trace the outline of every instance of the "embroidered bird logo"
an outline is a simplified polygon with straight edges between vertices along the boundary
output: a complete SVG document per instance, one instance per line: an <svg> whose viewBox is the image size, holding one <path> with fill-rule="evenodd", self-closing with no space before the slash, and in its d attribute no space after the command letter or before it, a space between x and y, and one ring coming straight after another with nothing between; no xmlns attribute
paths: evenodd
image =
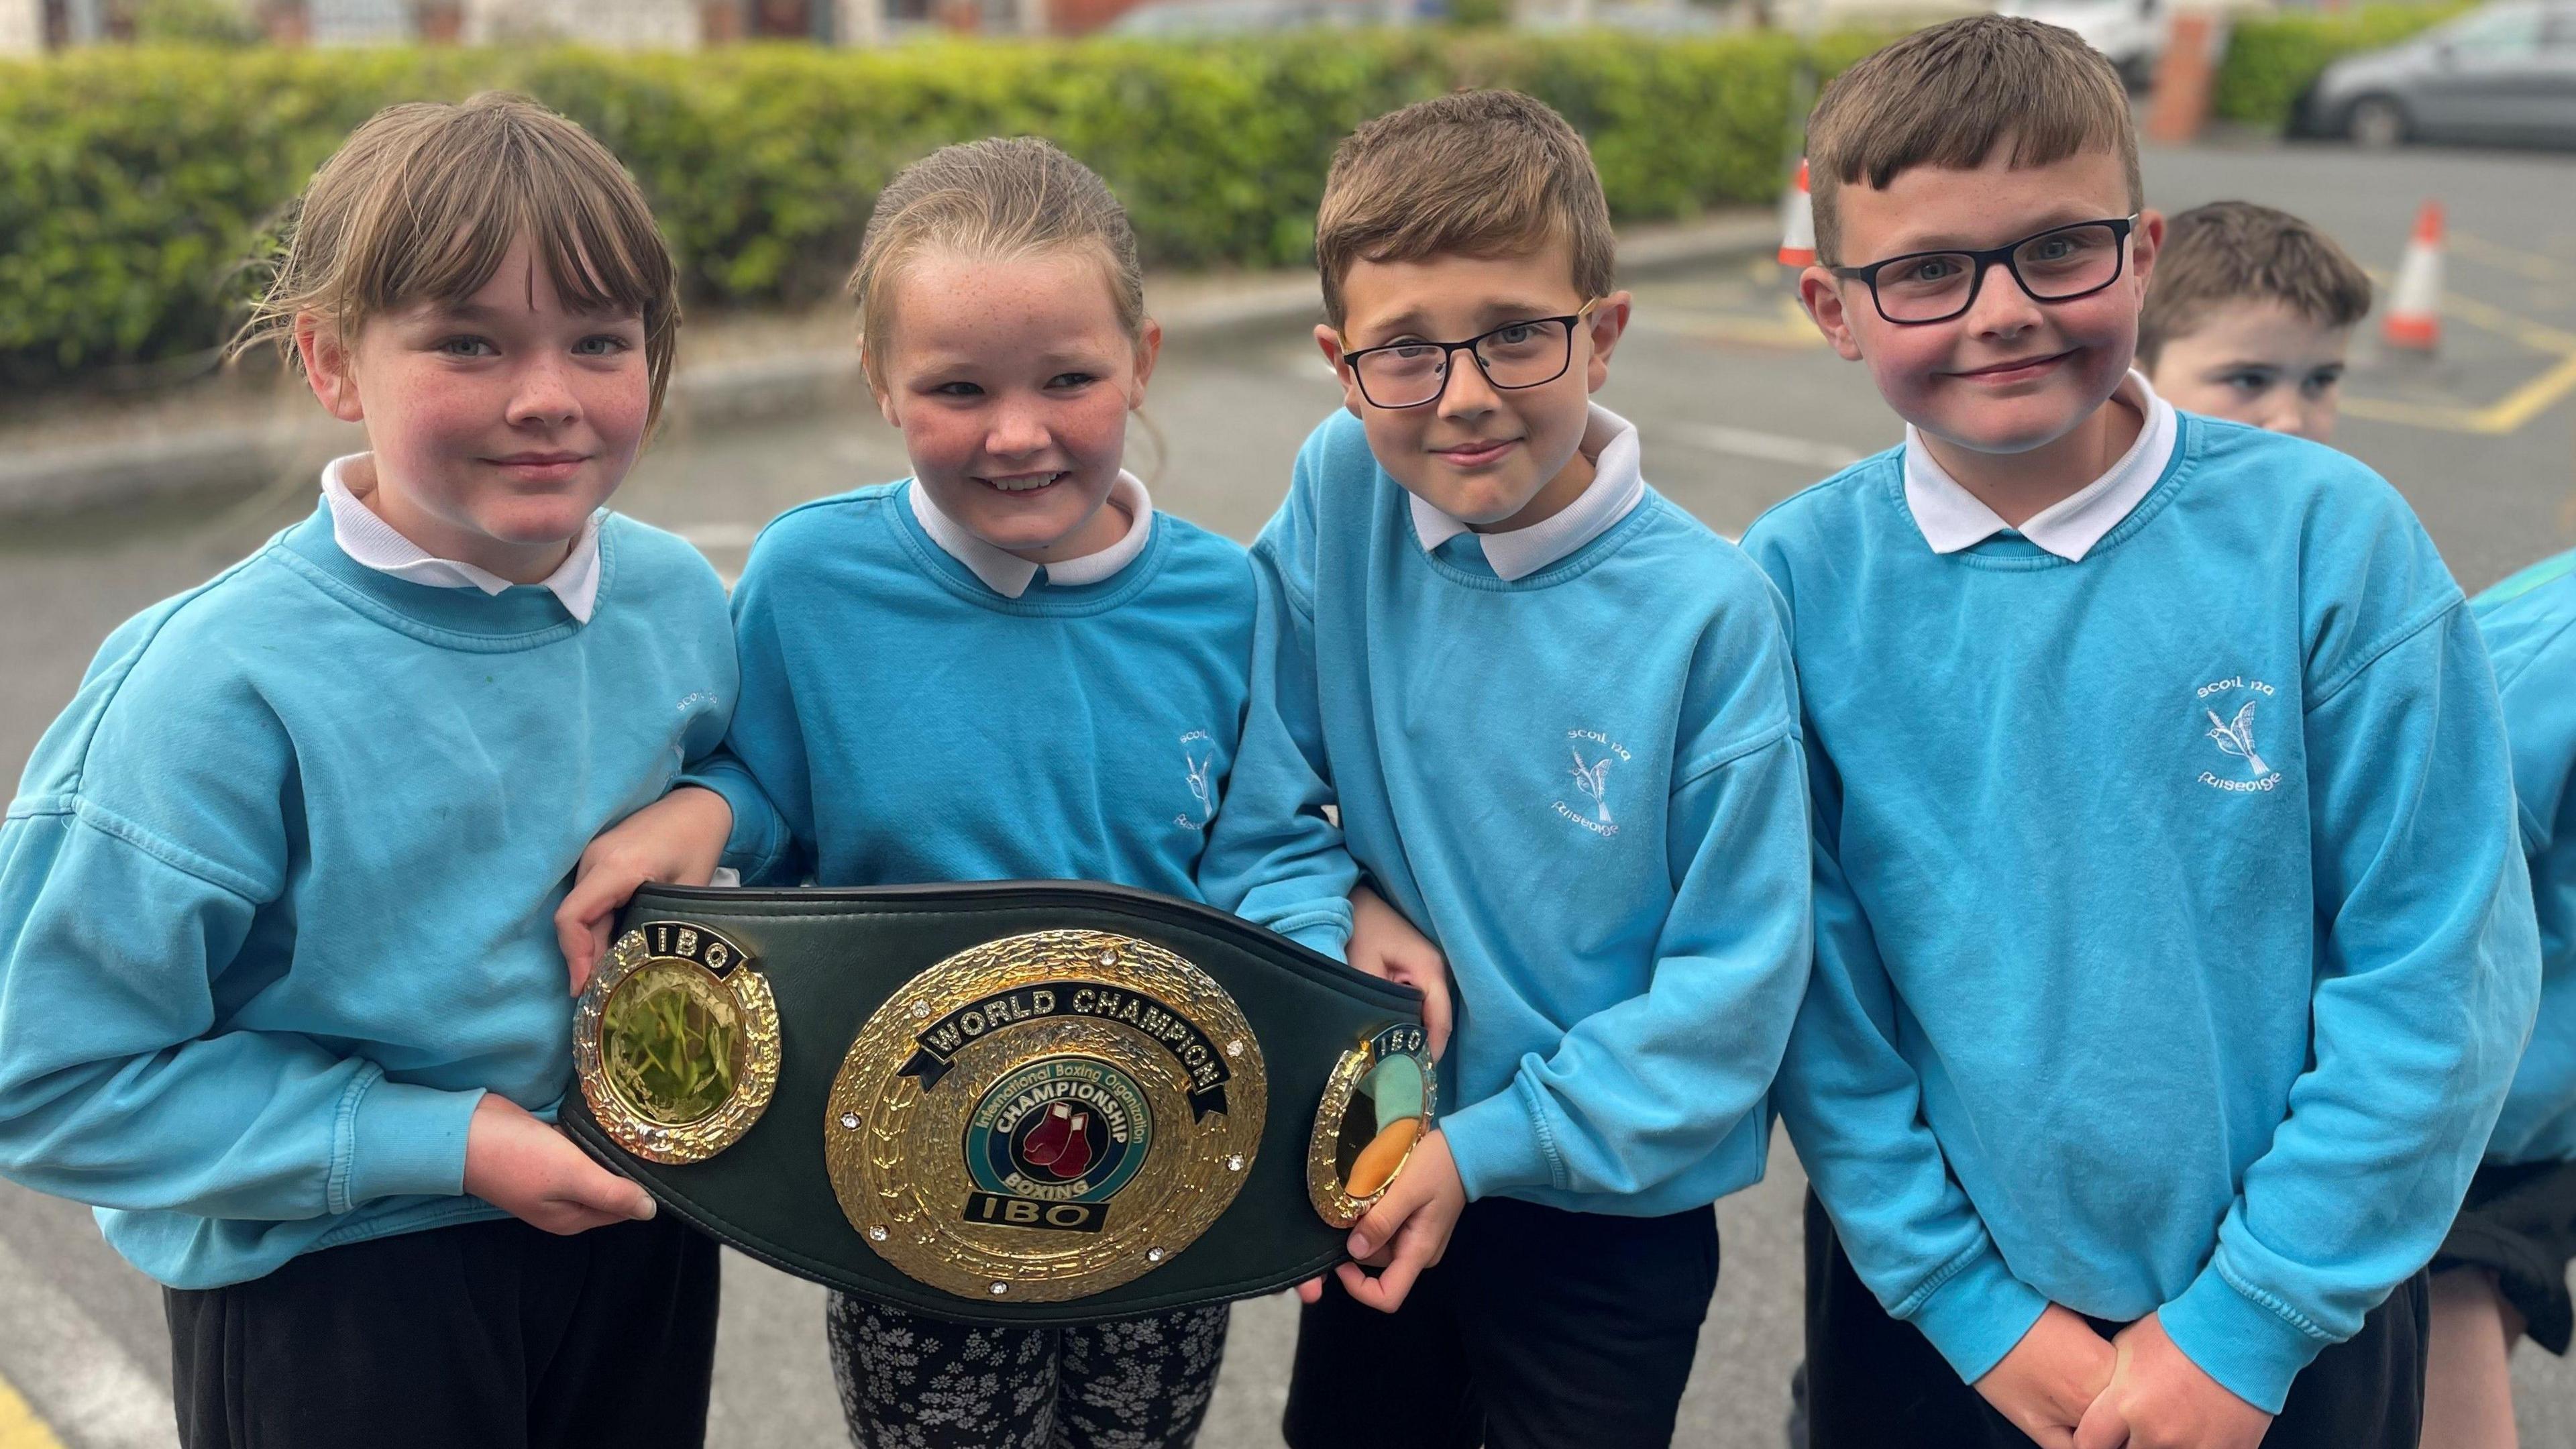
<svg viewBox="0 0 2576 1449"><path fill-rule="evenodd" d="M1580 791L1595 802L1598 823L1613 824L1606 802L1606 774L1614 760L1613 756L1606 755L1596 763L1586 765L1579 750L1572 750L1573 763L1572 771Z"/></svg>
<svg viewBox="0 0 2576 1449"><path fill-rule="evenodd" d="M2272 773L2271 768L2255 750L2251 733L2253 718L2258 701L2249 698L2237 712L2232 723L2221 720L2214 710L2204 710L2213 727L2208 733L2223 753L2245 759L2256 778Z"/></svg>
<svg viewBox="0 0 2576 1449"><path fill-rule="evenodd" d="M1185 752L1189 787L1199 806L1199 820L1190 823L1203 826L1212 821L1217 807L1211 774L1216 755L1211 750L1205 757Z"/></svg>

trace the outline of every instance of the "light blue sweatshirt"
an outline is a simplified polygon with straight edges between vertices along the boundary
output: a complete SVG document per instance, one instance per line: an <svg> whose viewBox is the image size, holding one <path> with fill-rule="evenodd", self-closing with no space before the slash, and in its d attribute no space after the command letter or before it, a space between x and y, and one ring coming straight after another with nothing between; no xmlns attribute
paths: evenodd
<svg viewBox="0 0 2576 1449"><path fill-rule="evenodd" d="M2488 1147L2488 1158L2503 1163L2576 1160L2576 789L2576 624L2576 551L2548 559L2493 587L2471 604L2487 645L2501 691L2512 754L2523 850L2529 865L2542 949L2543 979L2539 1018Z"/></svg>
<svg viewBox="0 0 2576 1449"><path fill-rule="evenodd" d="M73 702L38 745L0 831L0 1172L33 1189L94 1204L110 1245L147 1275L176 1288L208 1288L260 1277L302 1252L500 1214L462 1191L468 1121L485 1091L550 1114L570 1082L571 1002L551 915L585 846L717 745L733 704L735 672L721 586L706 562L681 540L620 517L602 524L596 609L582 625L543 587L492 594L411 583L360 566L337 546L322 510L208 584L145 611L108 637Z"/></svg>
<svg viewBox="0 0 2576 1449"><path fill-rule="evenodd" d="M1780 1113L1857 1269L1893 1314L1917 1324L1969 1382L2003 1358L2050 1301L2108 1320L2158 1315L2176 1345L2236 1396L2276 1412L2294 1375L2428 1260L2455 1215L2532 1019L2539 963L2497 695L2474 621L2432 544L2396 492L2345 454L2188 414L2162 478L2078 563L2007 533L1944 556L1930 549L1906 504L1899 450L1869 459L1771 510L1745 539L1793 608L1817 802L1817 973L1778 1082Z"/></svg>
<svg viewBox="0 0 2576 1449"><path fill-rule="evenodd" d="M1760 1178L1770 1121L1765 1098L1807 978L1810 947L1806 790L1793 675L1779 598L1747 558L1649 489L1628 514L1563 558L1506 582L1471 534L1423 550L1404 490L1377 466L1357 418L1337 411L1300 450L1288 498L1253 547L1264 598L1252 706L1228 808L1210 848L1210 897L1259 921L1304 919L1348 891L1341 845L1449 957L1458 1018L1441 1072L1442 1128L1470 1198L1502 1195L1580 1211L1647 1217L1693 1208ZM1321 810L1339 804L1338 835Z"/></svg>
<svg viewBox="0 0 2576 1449"><path fill-rule="evenodd" d="M726 862L754 882L866 885L1005 879L1092 879L1202 900L1196 877L1209 823L1223 799L1243 714L1253 623L1252 577L1241 546L1158 512L1141 555L1105 580L1070 587L1035 581L1015 600L995 591L925 533L900 482L812 502L783 514L760 534L733 597L744 692L725 751L692 779L724 794L735 816Z"/></svg>

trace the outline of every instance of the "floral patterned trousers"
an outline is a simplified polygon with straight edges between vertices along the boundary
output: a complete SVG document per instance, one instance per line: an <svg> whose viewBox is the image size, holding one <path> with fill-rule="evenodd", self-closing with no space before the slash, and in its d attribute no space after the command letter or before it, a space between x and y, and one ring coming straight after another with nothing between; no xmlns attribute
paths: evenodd
<svg viewBox="0 0 2576 1449"><path fill-rule="evenodd" d="M853 1442L861 1449L1186 1449L1195 1441L1213 1392L1229 1319L1226 1305L1103 1324L1027 1329L958 1325L834 1292L827 1307L827 1333L833 1368Z"/></svg>

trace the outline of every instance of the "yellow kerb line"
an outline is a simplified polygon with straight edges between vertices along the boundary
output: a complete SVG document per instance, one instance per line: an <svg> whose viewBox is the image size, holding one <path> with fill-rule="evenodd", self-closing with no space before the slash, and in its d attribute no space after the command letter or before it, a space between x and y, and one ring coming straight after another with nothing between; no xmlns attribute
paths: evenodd
<svg viewBox="0 0 2576 1449"><path fill-rule="evenodd" d="M2521 317L2473 298L2445 292L2442 302L2443 315L2512 339L2537 352L2557 355L2558 362L2491 405L2481 408L2446 406L2346 395L2340 409L2350 416L2481 435L2505 435L2516 431L2576 389L2576 334ZM2366 269L2384 288L2388 277L2376 269Z"/></svg>
<svg viewBox="0 0 2576 1449"><path fill-rule="evenodd" d="M1648 326L1649 331L1706 341L1749 344L1779 348L1808 348L1825 346L1825 341L1797 299L1784 299L1774 317L1767 318L1734 313L1665 315L1656 317Z"/></svg>
<svg viewBox="0 0 2576 1449"><path fill-rule="evenodd" d="M2480 422L2485 429L2500 434L2516 431L2576 388L2576 354L2571 354L2554 367L2480 414Z"/></svg>
<svg viewBox="0 0 2576 1449"><path fill-rule="evenodd" d="M5 1378L0 1378L0 1449L65 1449L60 1441Z"/></svg>
<svg viewBox="0 0 2576 1449"><path fill-rule="evenodd" d="M2443 311L2469 323L2512 338L2535 350L2550 352L2576 352L2576 334L2561 330L2477 300L2454 293L2445 293L2443 300Z"/></svg>
<svg viewBox="0 0 2576 1449"><path fill-rule="evenodd" d="M2563 259L2503 246L2467 232L2454 229L2449 236L2450 247L2465 258L2496 269L2513 272L2527 279L2548 282L2576 280L2576 260Z"/></svg>

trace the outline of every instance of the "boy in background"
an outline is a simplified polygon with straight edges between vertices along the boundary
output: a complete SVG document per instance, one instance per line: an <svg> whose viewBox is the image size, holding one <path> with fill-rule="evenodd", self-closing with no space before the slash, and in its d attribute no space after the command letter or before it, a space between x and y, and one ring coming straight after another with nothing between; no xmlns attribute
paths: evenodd
<svg viewBox="0 0 2576 1449"><path fill-rule="evenodd" d="M2137 365L2158 394L2179 409L2324 442L2331 442L2352 331L2372 305L2371 280L2340 246L2308 223L2279 210L2241 201L2220 201L2171 217L2139 323Z"/></svg>

